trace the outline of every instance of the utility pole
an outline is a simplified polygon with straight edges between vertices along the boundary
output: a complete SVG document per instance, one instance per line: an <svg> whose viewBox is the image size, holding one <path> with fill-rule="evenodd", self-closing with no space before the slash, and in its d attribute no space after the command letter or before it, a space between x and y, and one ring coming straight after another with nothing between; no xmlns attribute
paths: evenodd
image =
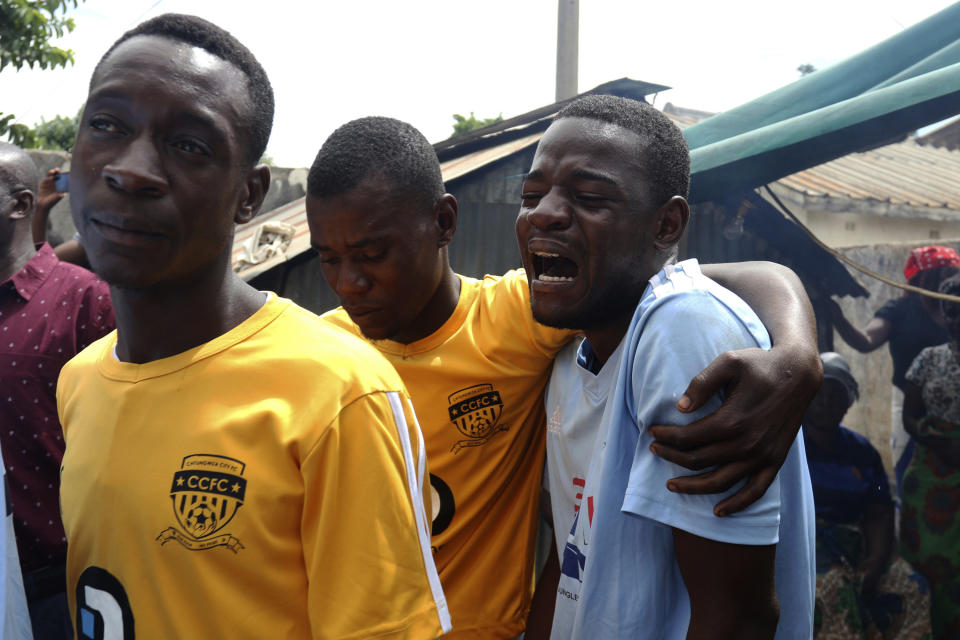
<svg viewBox="0 0 960 640"><path fill-rule="evenodd" d="M556 102L573 97L578 94L578 43L579 21L579 0L558 0L557 60L556 69Z"/></svg>

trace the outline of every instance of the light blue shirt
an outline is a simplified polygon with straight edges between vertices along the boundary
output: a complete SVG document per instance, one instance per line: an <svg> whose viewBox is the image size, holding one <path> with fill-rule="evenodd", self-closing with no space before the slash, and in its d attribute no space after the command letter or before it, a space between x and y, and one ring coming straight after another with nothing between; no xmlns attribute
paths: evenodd
<svg viewBox="0 0 960 640"><path fill-rule="evenodd" d="M16 542L14 535L13 518L10 508L9 492L5 490L7 479L4 472L6 468L0 455L0 513L3 517L0 526L0 640L27 640L33 637L23 585Z"/></svg>
<svg viewBox="0 0 960 640"><path fill-rule="evenodd" d="M596 430L585 474L573 468L567 475L585 475L584 486L574 505L554 504L554 527L569 533L559 547L561 570L552 639L685 638L689 620L689 599L674 555L672 526L719 542L753 545L777 544L776 587L781 609L777 640L811 639L815 582L815 523L812 492L801 437L797 438L775 482L760 500L741 512L720 519L713 515L713 505L742 487L738 485L721 495L682 495L666 490L667 479L691 472L651 454L648 428L655 424L687 424L718 408L720 396L693 414L679 413L674 406L692 378L722 352L753 347L770 348L769 336L759 319L741 299L701 274L695 259L668 267L651 279L619 349L619 362L606 362L617 367L612 389L602 405L569 407L562 400L583 395L583 375L553 375L547 393L548 439L548 477L552 496L565 491L564 462L577 456L564 454L565 433L578 433L577 447L584 448L583 429ZM582 363L590 360L590 344L582 342L578 356ZM565 366L581 366L568 359Z"/></svg>

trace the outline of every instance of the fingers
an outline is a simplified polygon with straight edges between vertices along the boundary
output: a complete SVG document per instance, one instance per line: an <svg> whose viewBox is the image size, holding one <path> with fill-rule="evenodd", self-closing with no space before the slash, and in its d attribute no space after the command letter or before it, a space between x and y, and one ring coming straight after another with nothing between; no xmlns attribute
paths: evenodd
<svg viewBox="0 0 960 640"><path fill-rule="evenodd" d="M694 475L671 478L667 483L667 489L675 493L681 493L695 495L717 493L726 491L739 481L745 478L752 468L749 462L741 462L722 466L707 472Z"/></svg>
<svg viewBox="0 0 960 640"><path fill-rule="evenodd" d="M762 497L775 479L779 470L779 465L774 467L766 467L752 474L745 485L736 493L717 504L714 508L714 515L720 517L741 511L748 507Z"/></svg>
<svg viewBox="0 0 960 640"><path fill-rule="evenodd" d="M732 417L727 417L727 411L723 406L713 413L687 425L655 425L650 428L650 433L660 446L679 451L687 451L691 449L729 440L734 438L741 433L739 426Z"/></svg>
<svg viewBox="0 0 960 640"><path fill-rule="evenodd" d="M720 464L736 462L743 460L743 447L735 440L729 440L719 443L687 450L682 450L669 447L656 442L651 445L650 450L656 455L670 462L695 471Z"/></svg>
<svg viewBox="0 0 960 640"><path fill-rule="evenodd" d="M683 412L689 412L697 409L716 393L723 390L727 385L735 381L741 369L740 357L734 352L726 352L717 357L702 371L694 377L677 403L677 409Z"/></svg>

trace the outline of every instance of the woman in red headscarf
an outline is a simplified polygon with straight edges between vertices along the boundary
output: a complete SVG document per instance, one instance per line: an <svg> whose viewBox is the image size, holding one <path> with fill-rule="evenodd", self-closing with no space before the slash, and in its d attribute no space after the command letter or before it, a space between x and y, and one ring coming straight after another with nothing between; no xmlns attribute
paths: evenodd
<svg viewBox="0 0 960 640"><path fill-rule="evenodd" d="M845 318L838 304L833 302L832 307L834 326L841 337L853 348L863 353L872 352L888 342L893 364L893 386L891 445L898 487L902 485L903 474L911 458L913 447L908 434L904 431L901 418L903 395L906 383L905 374L913 360L924 348L949 342L950 337L942 322L937 299L906 291L903 296L894 298L885 303L862 330L855 327ZM960 257L952 248L941 246L927 246L912 250L904 268L904 274L909 284L936 292L941 282L960 271Z"/></svg>
<svg viewBox="0 0 960 640"><path fill-rule="evenodd" d="M940 306L951 342L923 349L906 372L907 383L903 411L903 423L916 444L916 451L904 476L902 485L901 554L929 579L931 590L931 616L935 638L960 638L960 303L944 301ZM960 275L946 279L941 285L940 292L960 297Z"/></svg>

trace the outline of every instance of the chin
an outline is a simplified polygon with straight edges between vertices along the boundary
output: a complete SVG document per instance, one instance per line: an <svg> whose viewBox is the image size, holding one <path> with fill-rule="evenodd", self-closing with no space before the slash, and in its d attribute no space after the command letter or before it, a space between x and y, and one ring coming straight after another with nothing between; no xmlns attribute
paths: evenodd
<svg viewBox="0 0 960 640"><path fill-rule="evenodd" d="M147 288L155 283L155 276L149 272L144 272L127 264L118 264L110 260L91 260L91 270L110 286L129 289Z"/></svg>
<svg viewBox="0 0 960 640"><path fill-rule="evenodd" d="M366 327L357 323L357 325L363 337L369 340L387 340L392 338L397 332L395 328L375 327Z"/></svg>
<svg viewBox="0 0 960 640"><path fill-rule="evenodd" d="M578 330L583 327L578 326L579 315L576 310L544 309L532 302L531 308L534 319L541 324L552 328L563 329Z"/></svg>

